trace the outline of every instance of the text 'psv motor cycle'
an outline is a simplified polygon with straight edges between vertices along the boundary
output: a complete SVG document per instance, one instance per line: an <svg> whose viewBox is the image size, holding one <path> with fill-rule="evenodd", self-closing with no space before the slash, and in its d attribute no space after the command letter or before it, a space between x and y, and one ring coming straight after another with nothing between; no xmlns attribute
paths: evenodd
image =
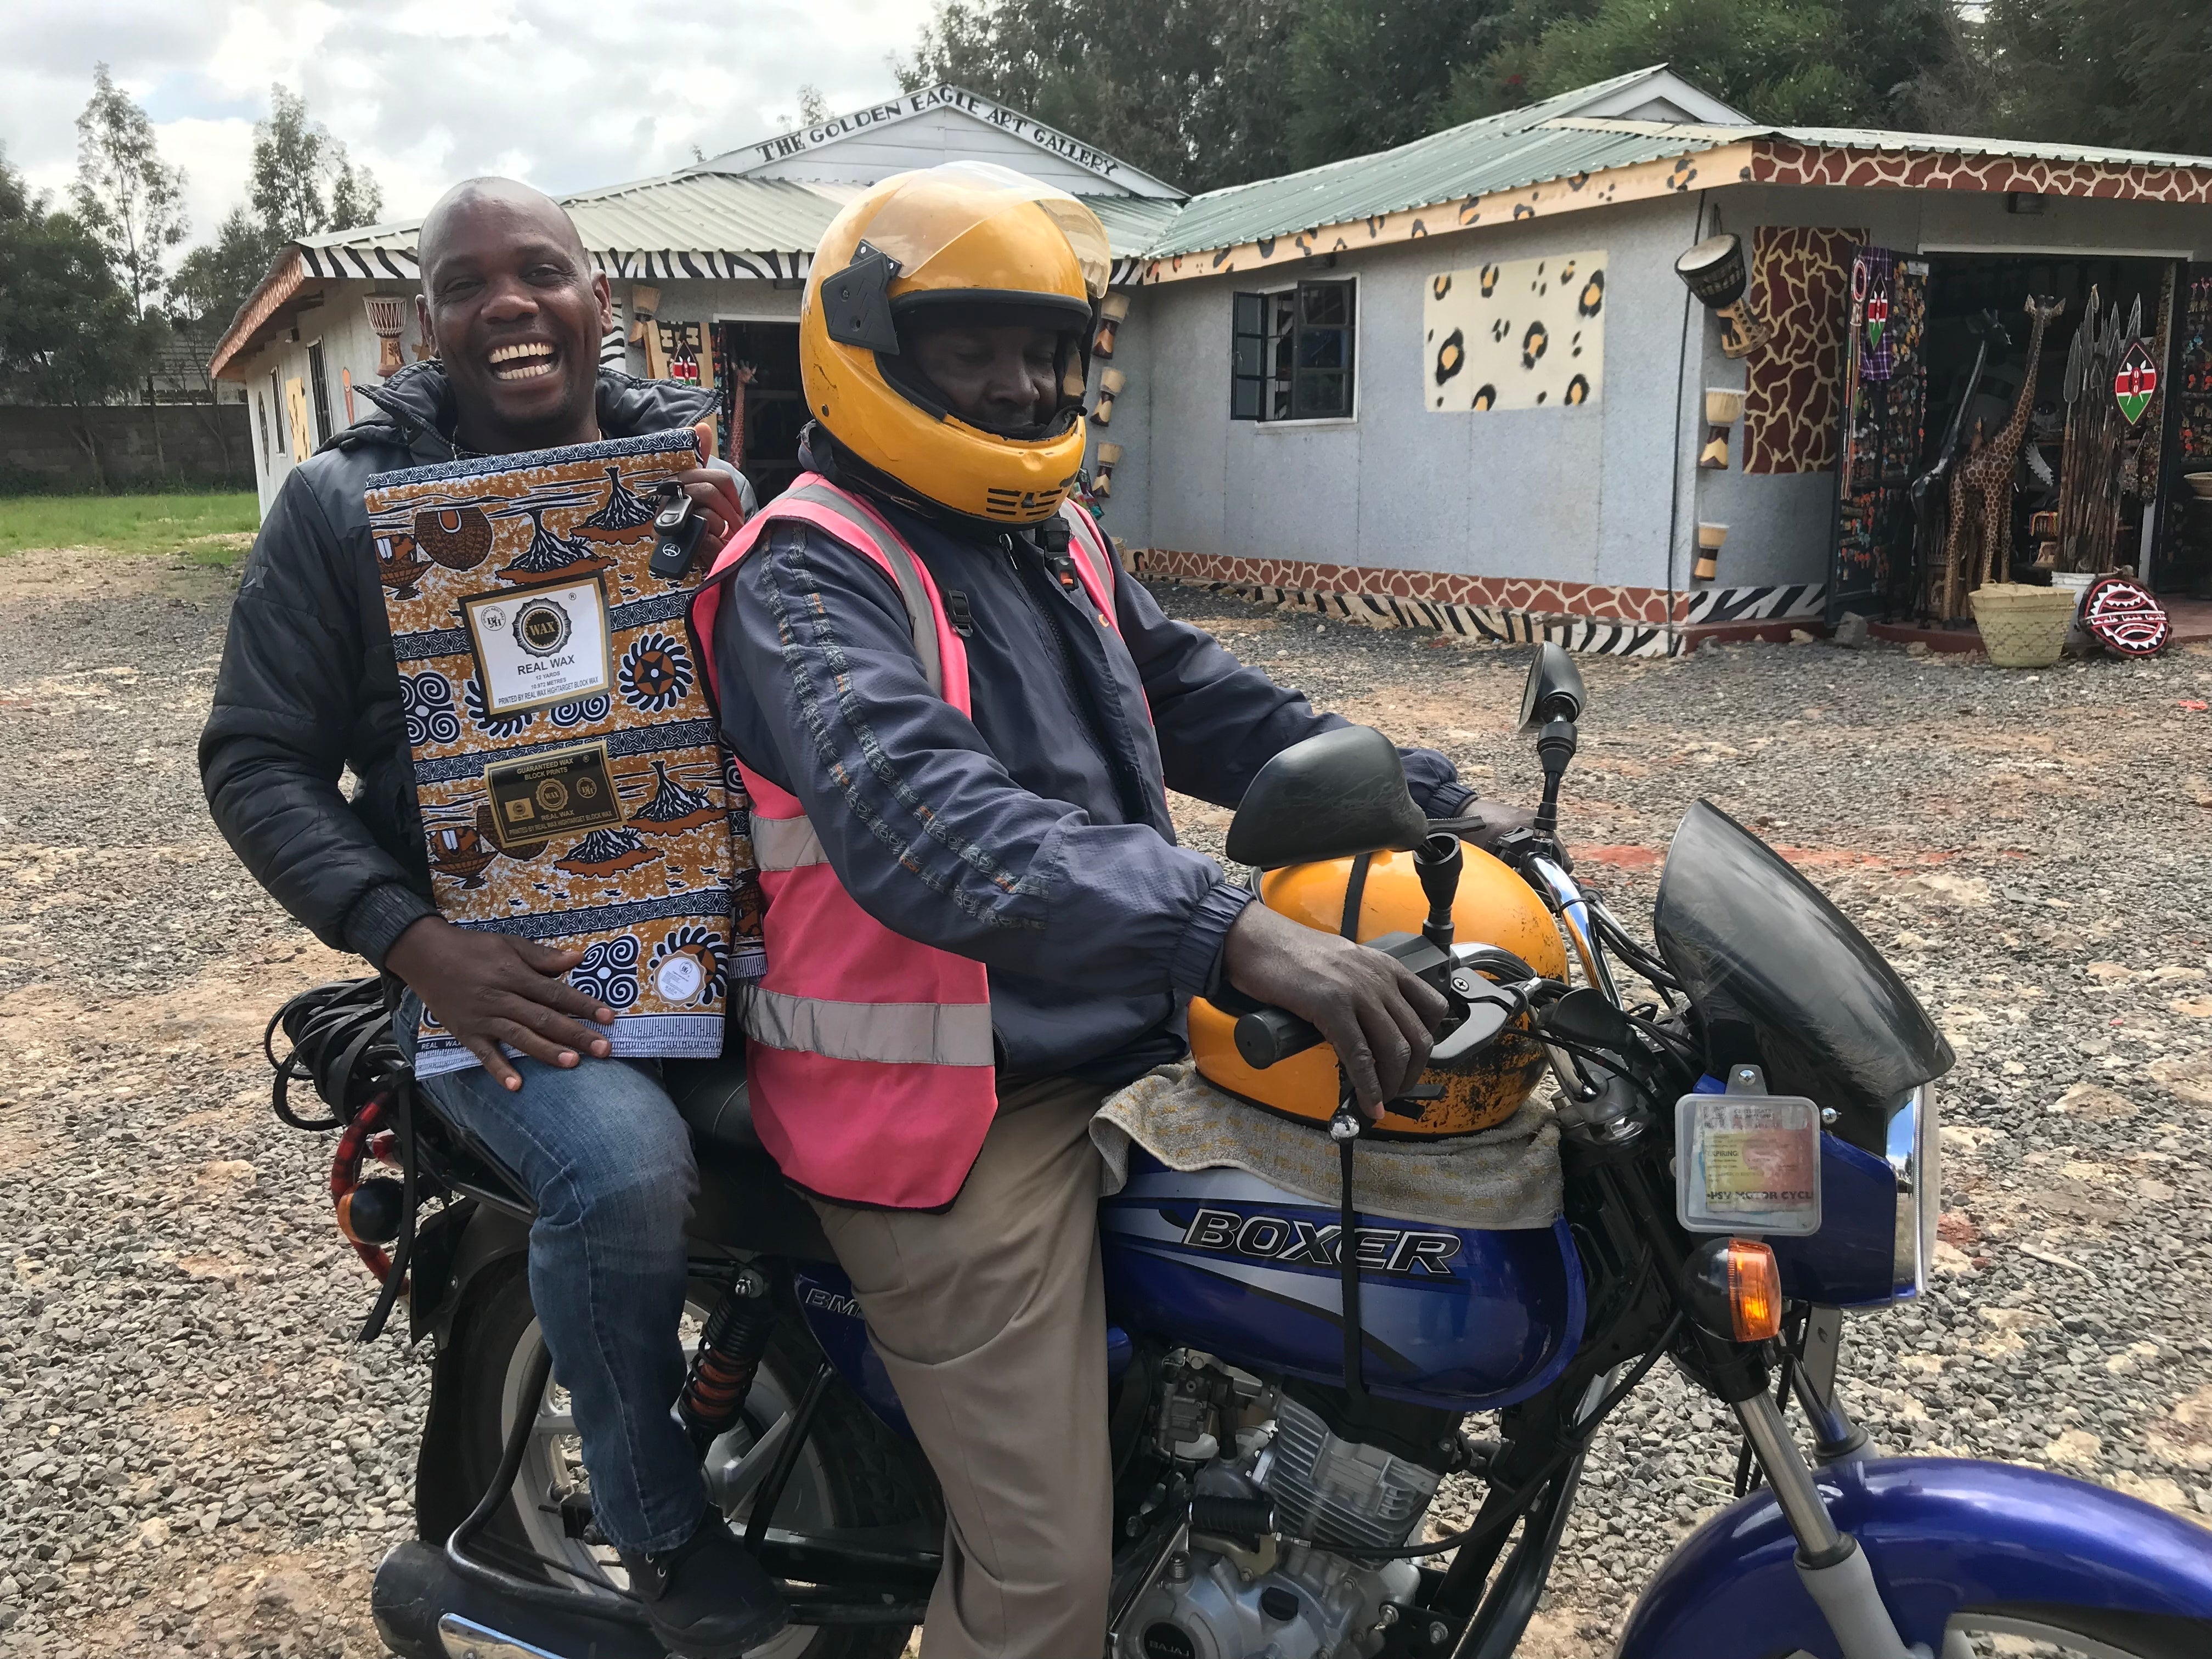
<svg viewBox="0 0 2212 1659"><path fill-rule="evenodd" d="M1433 910L1423 933L1381 941L1452 1001L1438 1052L1533 1034L1558 1081L1565 1212L1549 1229L1483 1232L1363 1212L1314 1201L1230 1169L1179 1173L1135 1153L1126 1188L1102 1204L1117 1531L1109 1650L1118 1659L1499 1659L1515 1650L1538 1602L1598 1425L1664 1359L1732 1410L1765 1484L1697 1528L1644 1589L1618 1642L1617 1659L1973 1659L1986 1632L2029 1637L2103 1659L2202 1659L2212 1651L2212 1539L2186 1522L2118 1493L2035 1469L1957 1459L1879 1456L1845 1411L1836 1382L1843 1310L1904 1302L1923 1289L1939 1212L1935 1084L1951 1051L1893 971L1836 909L1764 844L1707 804L1692 808L1672 841L1648 949L1567 874L1552 834L1584 693L1571 659L1547 644L1532 671L1525 710L1546 773L1543 808L1504 854L1546 900L1585 982L1518 977L1504 952L1449 937L1456 841L1431 835L1379 733L1340 730L1285 752L1256 779L1231 830L1231 859L1273 866L1390 848L1416 853ZM435 1341L434 1384L416 1479L418 1535L384 1559L372 1602L386 1644L413 1659L659 1659L659 1650L592 1520L590 1486L530 1303L525 1273L530 1205L517 1183L410 1085L372 980L311 993L288 1006L276 1103L288 1122L343 1130L331 1184L343 1227L385 1285L363 1337L380 1333L404 1285L412 1334ZM740 1068L720 1062L666 1068L697 1143L702 1187L691 1223L690 1375L676 1407L700 1449L707 1488L790 1595L795 1624L758 1654L787 1659L892 1659L921 1617L936 1571L941 1514L933 1486L818 1225L752 1138ZM1319 1040L1287 1013L1246 1006L1236 1030L1245 1062L1262 1069ZM1486 1494L1471 1526L1441 1540L1420 1536L1431 1496L1446 1474L1474 1476ZM289 1079L312 1079L334 1115L303 1123L284 1101ZM1347 1108L1329 1127L1352 1170L1361 1125ZM1633 971L1658 994L1627 1007L1614 975ZM1495 1410L1497 1439L1468 1438L1462 1419ZM1805 1415L1809 1459L1784 1414L1794 1400Z"/></svg>

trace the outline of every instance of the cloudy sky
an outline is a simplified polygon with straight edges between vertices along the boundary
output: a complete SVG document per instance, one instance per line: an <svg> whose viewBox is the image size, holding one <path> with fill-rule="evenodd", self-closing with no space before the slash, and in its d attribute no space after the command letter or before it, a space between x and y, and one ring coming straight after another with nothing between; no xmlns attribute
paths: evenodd
<svg viewBox="0 0 2212 1659"><path fill-rule="evenodd" d="M419 214L454 179L489 172L512 174L556 192L654 174L777 130L795 112L801 84L820 86L833 111L873 101L894 88L886 54L909 54L933 8L927 0L735 0L682 6L649 0L605 4L568 0L3 0L5 52L0 53L0 148L34 185L62 195L75 172L75 125L100 60L149 113L167 160L184 166L195 242L244 198L253 122L266 114L272 81L304 93L312 111L380 181L388 218Z"/></svg>

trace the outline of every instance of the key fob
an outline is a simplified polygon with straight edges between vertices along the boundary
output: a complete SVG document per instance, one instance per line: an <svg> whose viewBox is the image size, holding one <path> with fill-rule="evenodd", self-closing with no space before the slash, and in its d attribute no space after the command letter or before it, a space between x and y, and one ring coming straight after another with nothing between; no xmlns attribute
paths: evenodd
<svg viewBox="0 0 2212 1659"><path fill-rule="evenodd" d="M648 568L653 576L670 580L681 580L689 572L705 528L705 516L688 495L677 486L664 485L656 492L661 503L653 520L655 544Z"/></svg>

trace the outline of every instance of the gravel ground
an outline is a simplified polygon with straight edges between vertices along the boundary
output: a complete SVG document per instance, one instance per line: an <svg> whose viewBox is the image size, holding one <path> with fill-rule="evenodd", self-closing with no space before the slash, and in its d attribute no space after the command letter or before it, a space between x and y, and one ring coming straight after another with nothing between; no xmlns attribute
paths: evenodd
<svg viewBox="0 0 2212 1659"><path fill-rule="evenodd" d="M319 1194L329 1146L273 1127L258 1046L261 1021L290 992L350 967L302 935L238 868L206 821L192 762L228 597L224 577L149 559L48 553L0 564L0 1655L373 1655L366 1576L404 1527L428 1357L350 1340L370 1298ZM1884 1446L2027 1461L2088 1475L2212 1523L2212 1215L2198 1133L2212 1104L2212 655L2185 651L2142 666L2098 661L2026 676L1972 662L1808 646L1711 649L1680 664L1585 660L1592 703L1563 819L1583 870L1631 919L1648 915L1661 852L1679 811L1701 794L1759 828L1888 951L1953 1038L1961 1065L1945 1087L1945 1240L1933 1295L1913 1309L1854 1322L1844 1341L1850 1401ZM1452 752L1487 793L1534 799L1534 753L1509 733L1528 654L1330 625L1169 588L1169 604L1329 707ZM1660 1372L1604 1431L1529 1655L1600 1655L1639 1585L1683 1531L1725 1499L1735 1443L1720 1411ZM1217 845L1225 814L1181 802L1194 841ZM1471 1495L1449 1488L1436 1520L1449 1527Z"/></svg>

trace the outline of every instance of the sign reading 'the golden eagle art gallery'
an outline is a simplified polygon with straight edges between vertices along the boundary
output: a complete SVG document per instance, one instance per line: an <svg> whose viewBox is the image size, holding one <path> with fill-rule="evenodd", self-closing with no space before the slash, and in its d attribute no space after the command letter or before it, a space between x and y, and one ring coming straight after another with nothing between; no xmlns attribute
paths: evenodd
<svg viewBox="0 0 2212 1659"><path fill-rule="evenodd" d="M1424 407L1433 413L1568 407L1599 402L1602 390L1607 258L1602 249L1435 273L1424 295Z"/></svg>
<svg viewBox="0 0 2212 1659"><path fill-rule="evenodd" d="M436 902L447 921L584 951L571 981L617 1012L611 1038L617 1055L671 1058L719 1055L730 985L761 971L760 906L742 791L720 749L684 618L706 560L676 581L652 574L653 489L699 460L693 432L682 431L382 474L369 480L367 502L398 665ZM417 1073L434 1075L476 1063L449 1033L426 1021L418 1047Z"/></svg>

